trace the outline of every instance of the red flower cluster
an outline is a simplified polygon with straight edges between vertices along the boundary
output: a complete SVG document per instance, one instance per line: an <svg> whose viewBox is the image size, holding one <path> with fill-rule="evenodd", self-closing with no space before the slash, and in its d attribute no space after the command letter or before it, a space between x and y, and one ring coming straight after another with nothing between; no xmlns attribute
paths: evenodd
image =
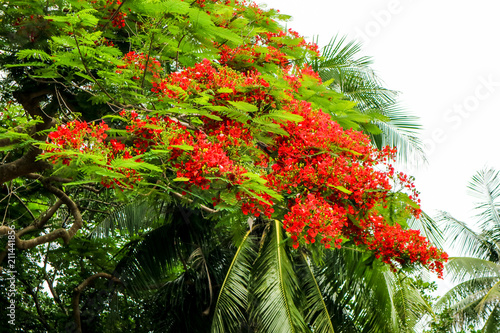
<svg viewBox="0 0 500 333"><path fill-rule="evenodd" d="M215 105L224 105L226 101L242 101L256 105L269 104L275 100L268 93L269 84L264 79L260 77L260 73L252 71L245 73L241 73L227 67L223 67L218 70L209 60L205 59L202 62L181 72L173 73L159 83L153 82L153 87L152 91L160 95L160 100L164 96L177 101L182 101L189 96L198 94L202 92L212 91L213 95L211 103Z"/></svg>
<svg viewBox="0 0 500 333"><path fill-rule="evenodd" d="M122 73L121 69L127 69L131 70L134 74L133 79L139 80L146 70L153 75L153 81L157 81L160 77L160 73L162 72L162 67L159 61L142 53L138 55L135 51L131 51L124 56L123 59L125 61L125 65L118 66L119 70L117 70L117 73Z"/></svg>
<svg viewBox="0 0 500 333"><path fill-rule="evenodd" d="M284 227L291 235L294 249L299 246L299 241L298 237L302 236L306 243L314 243L319 234L321 243L327 248L330 248L332 241L339 248L342 241L341 236L342 229L347 223L346 211L342 206L329 204L325 199L318 194L314 195L310 193L305 198L299 197L296 198L289 211L284 217Z"/></svg>
<svg viewBox="0 0 500 333"><path fill-rule="evenodd" d="M89 152L97 145L102 142L108 136L105 132L109 127L103 122L100 124L89 124L86 122L74 121L58 127L56 131L49 133L48 138L48 143L53 145L46 148L45 152L51 154L49 155L56 154L51 159L54 164L60 159L57 153L65 152L65 156L61 159L64 165L70 165L72 159L71 156L77 156L78 153L84 153ZM70 151L75 151L72 155Z"/></svg>
<svg viewBox="0 0 500 333"><path fill-rule="evenodd" d="M117 28L121 28L125 27L125 19L127 16L127 14L118 10L119 8L122 3L122 1L118 0L107 0L105 6L104 4L104 8L107 8L108 14L110 16L106 16L102 18L105 19L112 19L112 26Z"/></svg>
<svg viewBox="0 0 500 333"><path fill-rule="evenodd" d="M78 158L82 153L91 155L95 152L100 152L100 158L105 160L106 169L117 173L120 177L102 177L101 184L106 187L114 187L115 184L122 188L133 188L133 184L142 179L138 172L132 169L121 167L116 168L111 166L111 161L121 158L126 159L131 158L130 149L126 147L124 143L113 139L106 141L107 135L105 132L110 128L103 122L100 124L90 124L86 122L73 121L59 127L48 135L47 143L49 144L45 150L44 155L47 155L50 161L54 164L61 160L64 165L70 165L73 160Z"/></svg>
<svg viewBox="0 0 500 333"><path fill-rule="evenodd" d="M75 150L101 152L107 161L102 166L125 177L102 177L102 185L129 188L146 176L133 169L114 167L116 159L131 159L137 163L153 163L162 169L166 185L181 190L185 195L189 191L203 198L212 198L214 206L226 204L239 205L243 214L281 218L295 246L319 242L327 248L341 246L343 239L350 239L358 245L374 252L376 256L394 268L407 263L420 263L441 274L446 255L432 246L417 232L390 225L374 210L387 204L389 191L396 189L395 184L411 194L410 212L418 217L417 193L411 178L396 172L390 163L396 153L393 148L375 149L366 135L355 130L345 130L327 114L301 99L300 94L314 84L321 85L320 77L308 66L291 66L292 54L299 50L316 53L317 45L308 43L293 30L258 34L254 44L233 49L226 45L215 45L220 50L218 63L206 59L190 67L163 77L160 63L147 55L131 52L124 55L124 63L117 70L138 79L149 73L146 77L158 99L173 104L173 115L144 114L133 111L120 113L128 138L123 141L105 139L107 126L74 122L61 126L49 136L49 158L55 163L62 158L64 164L70 165ZM255 68L273 68L271 75L263 76ZM212 5L209 0L195 2L201 7ZM280 87L269 84L280 78ZM287 121L273 115L280 116L301 121ZM275 205L282 196L285 204Z"/></svg>
<svg viewBox="0 0 500 333"><path fill-rule="evenodd" d="M258 35L256 39L260 44L267 45L272 45L278 49L283 48L289 48L292 50L298 48L304 48L312 52L318 56L320 56L319 48L317 44L313 42L308 43L299 33L289 28L286 32L282 30L278 30L276 33L268 32Z"/></svg>
<svg viewBox="0 0 500 333"><path fill-rule="evenodd" d="M404 230L397 224L393 226L387 225L381 216L372 214L369 218L361 235L360 239L363 243L367 244L367 248L373 252L377 258L390 265L395 270L398 264L403 265L417 262L427 267L432 271L437 272L439 278L442 278L443 272L443 262L448 260L448 255L444 252L429 244L425 237L421 236L419 230Z"/></svg>
<svg viewBox="0 0 500 333"><path fill-rule="evenodd" d="M244 179L243 174L247 172L243 167L237 165L230 159L222 148L222 144L210 142L202 132L196 132L194 136L188 138L185 143L193 147L193 150L185 152L183 159L176 162L173 165L177 171L177 177L183 177L188 178L190 183L206 190L210 189L210 182L209 177L226 178L233 184L241 184Z"/></svg>

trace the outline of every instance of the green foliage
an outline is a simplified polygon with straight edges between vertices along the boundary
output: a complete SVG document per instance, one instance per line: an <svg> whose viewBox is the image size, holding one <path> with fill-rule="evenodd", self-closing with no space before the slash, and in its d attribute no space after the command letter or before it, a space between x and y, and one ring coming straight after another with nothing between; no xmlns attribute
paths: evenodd
<svg viewBox="0 0 500 333"><path fill-rule="evenodd" d="M498 171L491 169L484 169L477 172L472 178L468 186L469 191L477 200L475 209L477 213L475 222L480 231L475 231L473 225L457 220L450 213L442 212L440 216L441 221L446 223L446 232L453 245L460 249L462 255L469 256L452 258L447 266L447 270L456 285L452 288L436 302L437 309L441 311L438 320L432 324L432 332L441 332L445 330L456 332L494 332L498 330L499 306L499 294L498 287L500 283L500 253L498 232L500 224L498 217L500 179Z"/></svg>

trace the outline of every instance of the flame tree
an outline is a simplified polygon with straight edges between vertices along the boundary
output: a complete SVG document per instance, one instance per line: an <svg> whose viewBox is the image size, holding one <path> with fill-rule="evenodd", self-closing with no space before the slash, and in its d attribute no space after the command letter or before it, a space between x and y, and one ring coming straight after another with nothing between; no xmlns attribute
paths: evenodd
<svg viewBox="0 0 500 333"><path fill-rule="evenodd" d="M359 113L355 103L329 88L333 82L323 82L307 63L321 58L317 46L290 29L286 30L277 22L288 17L243 1L103 0L5 1L1 10L2 116L0 182L2 186L3 222L0 235L15 234L15 250L7 248L1 255L5 267L10 249L19 255L16 264L25 293L16 297L28 298L36 304L38 324L48 330L54 327L40 303L50 298L59 309L46 311L63 313L72 318L65 326L66 330L89 331L107 323L94 314L105 311L79 301L91 283L108 283L106 305L123 292L135 296L135 303L150 304L154 312L163 316L158 327L124 311L120 315L133 318L119 326L124 331L141 328L180 331L240 331L333 332L336 316L330 314L312 268L323 254L347 246L395 272L408 266L423 266L441 276L446 254L429 243L418 231L406 229L405 219L420 216L419 198L411 178L394 170L395 148L376 149L360 128L380 130L370 124L384 120L378 112ZM92 258L96 261L70 278L67 269ZM50 286L51 295L32 291L43 280ZM178 314L164 311L176 304ZM189 301L188 294L198 296L198 302ZM44 273L33 279L32 270ZM125 308L123 296L117 302Z"/></svg>

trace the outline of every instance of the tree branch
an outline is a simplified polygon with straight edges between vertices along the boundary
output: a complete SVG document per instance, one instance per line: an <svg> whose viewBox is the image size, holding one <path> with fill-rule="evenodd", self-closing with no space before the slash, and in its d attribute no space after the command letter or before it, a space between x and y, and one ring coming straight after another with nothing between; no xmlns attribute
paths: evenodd
<svg viewBox="0 0 500 333"><path fill-rule="evenodd" d="M59 198L55 205L51 207L41 219L37 222L37 226L42 227L61 205L63 203L67 206L74 218L74 224L67 230L63 228L60 228L49 233L29 240L22 240L18 234L15 235L15 239L16 247L20 249L29 249L41 244L53 241L61 237L66 245L73 237L83 225L83 221L81 213L75 202L71 199L61 190L55 187L42 178L40 180L45 187ZM0 226L0 235L7 234L14 229L6 226ZM20 231L21 235L31 230L35 230L35 226L31 225Z"/></svg>
<svg viewBox="0 0 500 333"><path fill-rule="evenodd" d="M6 164L0 165L0 185L11 180L33 172L39 172L51 168L51 164L45 161L37 161L36 159L42 150L32 145L23 156L16 160ZM41 98L53 92L49 89L44 89L34 92L22 92L18 91L13 94L16 99L23 107L26 112L33 118L40 117L43 121L43 123L39 123L34 126L32 130L32 137L36 140L45 141L46 138L44 134L37 134L54 126L56 122L49 116L41 110L40 105Z"/></svg>
<svg viewBox="0 0 500 333"><path fill-rule="evenodd" d="M173 191L169 193L171 193L176 197L180 199L182 199L188 201L189 203L193 203L194 202L193 200L188 198L180 193ZM200 208L204 211L212 214L218 212L218 210L215 210L208 207L202 204L200 204Z"/></svg>
<svg viewBox="0 0 500 333"><path fill-rule="evenodd" d="M50 331L54 329L48 324L40 306L39 301L37 295L38 291L34 293L33 289L29 283L25 280L21 278L18 279L25 285L27 293L32 296L35 304L36 310L38 314L38 318L39 320L47 330L48 331Z"/></svg>
<svg viewBox="0 0 500 333"><path fill-rule="evenodd" d="M15 233L16 241L16 247L20 248L24 248L26 246L24 242L27 242L23 240L22 241L21 236L32 231L42 229L63 203L63 200L59 200L51 207L37 220L35 220L32 224L21 230ZM12 232L15 230L5 226L0 226L0 235L7 235L11 230ZM5 258L7 254L7 250L3 250L5 251L0 252L0 263L2 263ZM0 272L2 271L2 267L0 265ZM21 243L21 247L17 246Z"/></svg>
<svg viewBox="0 0 500 333"><path fill-rule="evenodd" d="M33 146L29 148L27 153L20 158L12 162L0 165L0 185L14 179L25 175L29 173L35 172L39 172L43 171L52 167L51 164L45 161L37 161L36 159L38 155L43 151Z"/></svg>
<svg viewBox="0 0 500 333"><path fill-rule="evenodd" d="M63 201L59 199L56 203L43 214L40 218L36 220L30 225L17 232L16 235L19 237L23 236L23 235L32 231L42 229L48 221L55 213L60 207L63 203Z"/></svg>
<svg viewBox="0 0 500 333"><path fill-rule="evenodd" d="M77 328L76 332L80 333L82 332L81 328L80 309L79 304L80 300L80 296L82 292L88 285L92 283L97 279L102 277L112 281L116 283L121 283L121 281L116 277L110 274L106 273L98 273L89 277L82 282L79 286L74 289L72 304L73 310L73 317L76 324Z"/></svg>

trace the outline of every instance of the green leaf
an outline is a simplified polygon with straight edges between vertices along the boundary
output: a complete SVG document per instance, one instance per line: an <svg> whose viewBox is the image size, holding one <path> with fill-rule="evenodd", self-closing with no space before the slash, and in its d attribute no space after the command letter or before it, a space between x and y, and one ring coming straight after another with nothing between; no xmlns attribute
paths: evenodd
<svg viewBox="0 0 500 333"><path fill-rule="evenodd" d="M343 186L339 185L340 186L336 186L328 184L327 184L328 186L336 189L340 191L349 195L353 192L347 189Z"/></svg>
<svg viewBox="0 0 500 333"><path fill-rule="evenodd" d="M230 205L235 205L239 202L238 201L235 194L233 192L223 191L225 192L221 192L220 197L223 201Z"/></svg>
<svg viewBox="0 0 500 333"><path fill-rule="evenodd" d="M97 183L97 181L95 180L83 180L81 181L77 181L65 183L64 182L64 186L71 186L87 184L92 183Z"/></svg>
<svg viewBox="0 0 500 333"><path fill-rule="evenodd" d="M220 88L216 91L219 93L233 93L233 89L232 88L224 87L222 88Z"/></svg>
<svg viewBox="0 0 500 333"><path fill-rule="evenodd" d="M299 122L303 121L303 117L299 115L288 112L283 111L279 111L279 112L270 113L270 114L264 116L262 116L270 119L281 120L296 122L298 123Z"/></svg>
<svg viewBox="0 0 500 333"><path fill-rule="evenodd" d="M173 179L173 181L178 182L185 182L190 180L190 178L184 177L177 177Z"/></svg>
<svg viewBox="0 0 500 333"><path fill-rule="evenodd" d="M194 147L189 145L172 145L172 147L187 151L191 151L194 150Z"/></svg>
<svg viewBox="0 0 500 333"><path fill-rule="evenodd" d="M200 34L202 31L202 29L211 28L215 25L214 24L210 16L206 12L193 7L189 9L189 16L192 23L195 28L200 30Z"/></svg>
<svg viewBox="0 0 500 333"><path fill-rule="evenodd" d="M37 59L46 61L50 61L52 59L51 56L44 51L40 50L32 49L22 49L24 50L20 50L17 54L18 59Z"/></svg>
<svg viewBox="0 0 500 333"><path fill-rule="evenodd" d="M254 105L241 101L228 101L231 105L240 110L247 112L254 112L258 111L258 108Z"/></svg>
<svg viewBox="0 0 500 333"><path fill-rule="evenodd" d="M260 184L266 184L264 183L268 182L259 175L254 173L248 172L241 175L245 177L246 177Z"/></svg>
<svg viewBox="0 0 500 333"><path fill-rule="evenodd" d="M96 82L95 81L93 78L86 74L79 72L75 72L75 75L79 76L88 80L92 82Z"/></svg>
<svg viewBox="0 0 500 333"><path fill-rule="evenodd" d="M375 135L381 134L383 133L381 129L376 125L372 123L367 123L362 125L362 127L369 133Z"/></svg>
<svg viewBox="0 0 500 333"><path fill-rule="evenodd" d="M111 166L114 168L125 168L135 170L146 170L158 172L162 172L161 168L155 165L145 162L138 162L134 160L140 158L140 156L135 157L137 158L132 159L128 159L122 158L116 159L111 162Z"/></svg>

